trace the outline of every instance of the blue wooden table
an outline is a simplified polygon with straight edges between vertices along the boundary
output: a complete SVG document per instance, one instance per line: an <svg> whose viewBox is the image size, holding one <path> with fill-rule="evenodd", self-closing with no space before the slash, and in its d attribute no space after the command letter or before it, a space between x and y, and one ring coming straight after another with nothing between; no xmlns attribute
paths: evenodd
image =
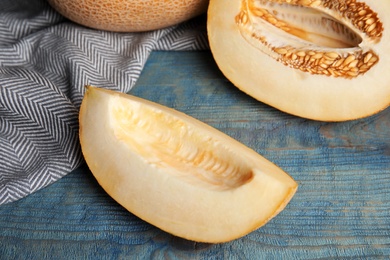
<svg viewBox="0 0 390 260"><path fill-rule="evenodd" d="M285 210L263 227L238 240L223 244L204 244L180 239L164 232L141 220L122 208L101 189L86 166L84 165L53 184L21 200L0 206L0 259L233 259L289 259L344 258L358 259L390 257L390 109L365 119L339 123L318 122L295 117L279 111L257 101L238 90L220 73L209 52L153 52L139 80L131 93L184 112L213 126L252 148L287 171L300 185L298 192Z"/></svg>

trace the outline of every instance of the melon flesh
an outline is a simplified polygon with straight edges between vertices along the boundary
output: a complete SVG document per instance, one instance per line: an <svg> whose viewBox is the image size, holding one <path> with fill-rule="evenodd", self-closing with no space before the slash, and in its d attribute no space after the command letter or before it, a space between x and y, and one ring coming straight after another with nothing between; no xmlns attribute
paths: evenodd
<svg viewBox="0 0 390 260"><path fill-rule="evenodd" d="M237 141L217 130L195 119L175 110L133 96L88 86L80 111L80 140L83 154L91 171L99 183L111 197L128 210L142 219L169 233L194 241L215 243L229 241L245 235L263 225L285 208L297 190L297 183L287 174L278 167L255 152Z"/></svg>
<svg viewBox="0 0 390 260"><path fill-rule="evenodd" d="M297 116L324 121L343 121L365 117L385 109L390 103L390 43L390 1L382 0L349 1L337 0L211 0L208 11L208 32L210 47L217 64L226 77L238 88L255 98L278 109ZM318 57L323 57L322 61L314 65ZM369 66L365 65L370 58L372 62ZM338 65L344 62L345 66Z"/></svg>

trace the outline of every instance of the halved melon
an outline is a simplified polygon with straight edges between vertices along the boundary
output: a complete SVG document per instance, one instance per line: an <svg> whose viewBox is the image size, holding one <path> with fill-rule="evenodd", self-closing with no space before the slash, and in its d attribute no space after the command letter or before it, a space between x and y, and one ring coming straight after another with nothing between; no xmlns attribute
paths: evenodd
<svg viewBox="0 0 390 260"><path fill-rule="evenodd" d="M297 190L297 183L282 170L252 150L237 141L217 130L195 119L175 110L132 96L89 86L82 103L80 114L80 140L83 153L88 166L99 183L111 197L128 210L142 219L172 234L191 240L203 242L224 242L241 237L263 225L285 208Z"/></svg>
<svg viewBox="0 0 390 260"><path fill-rule="evenodd" d="M211 51L220 69L229 80L241 90L261 101L288 113L307 118L326 121L343 121L365 117L385 109L390 103L390 43L390 1L382 0L211 0L208 12L208 32Z"/></svg>

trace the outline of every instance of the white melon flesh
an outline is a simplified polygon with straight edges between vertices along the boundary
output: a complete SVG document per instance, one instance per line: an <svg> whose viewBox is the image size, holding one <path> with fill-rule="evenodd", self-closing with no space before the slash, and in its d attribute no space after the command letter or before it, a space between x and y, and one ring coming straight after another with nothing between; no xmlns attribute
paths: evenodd
<svg viewBox="0 0 390 260"><path fill-rule="evenodd" d="M229 241L245 235L263 225L285 208L297 190L297 183L281 169L252 150L237 141L217 130L193 118L175 110L133 96L89 86L83 100L80 112L80 140L83 154L91 171L99 183L111 197L128 210L142 219L174 235L195 241L215 243Z"/></svg>
<svg viewBox="0 0 390 260"><path fill-rule="evenodd" d="M226 77L241 90L259 100L287 113L311 119L327 121L342 121L366 117L384 109L390 105L390 33L390 0L367 0L363 1L339 0L210 0L207 25L210 47L217 64Z"/></svg>

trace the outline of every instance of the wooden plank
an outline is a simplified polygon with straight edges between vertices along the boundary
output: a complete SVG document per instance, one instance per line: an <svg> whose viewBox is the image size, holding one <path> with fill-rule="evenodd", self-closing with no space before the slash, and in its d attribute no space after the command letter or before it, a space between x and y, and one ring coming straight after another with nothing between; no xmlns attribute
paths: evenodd
<svg viewBox="0 0 390 260"><path fill-rule="evenodd" d="M85 165L54 184L19 201L0 206L0 255L8 259L113 259L135 257L139 259L185 258L206 259L305 259L338 257L365 258L390 257L390 109L368 118L344 123L327 123L303 119L286 114L259 102L238 90L220 73L209 52L153 52L142 74L131 94L136 95L182 111L215 127L257 151L292 175L300 184L299 190L287 208L265 226L240 239L224 244L208 244L191 242L170 235L144 222L125 210L109 197L99 186Z"/></svg>

